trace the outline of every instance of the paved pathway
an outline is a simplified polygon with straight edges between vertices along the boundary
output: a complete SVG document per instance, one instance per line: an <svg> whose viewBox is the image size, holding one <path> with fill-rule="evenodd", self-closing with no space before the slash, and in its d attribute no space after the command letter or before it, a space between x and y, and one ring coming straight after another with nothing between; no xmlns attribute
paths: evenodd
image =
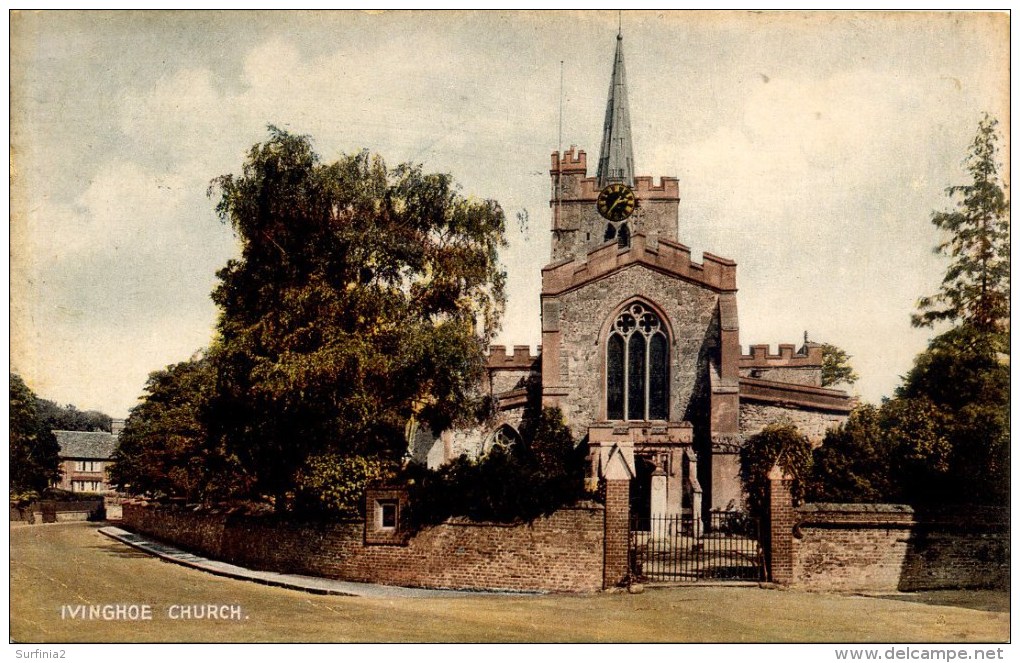
<svg viewBox="0 0 1020 663"><path fill-rule="evenodd" d="M254 570L223 562L209 559L163 544L152 541L138 535L114 526L107 526L97 530L102 534L142 551L159 557L164 560L217 575L266 585L306 591L314 594L329 595L358 596L376 598L425 598L467 596L499 592L462 591L411 588L336 580L317 577Z"/></svg>

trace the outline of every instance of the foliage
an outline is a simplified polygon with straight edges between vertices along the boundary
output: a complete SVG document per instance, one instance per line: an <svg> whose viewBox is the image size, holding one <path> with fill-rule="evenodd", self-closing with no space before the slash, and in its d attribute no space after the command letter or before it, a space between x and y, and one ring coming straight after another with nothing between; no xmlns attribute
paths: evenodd
<svg viewBox="0 0 1020 663"><path fill-rule="evenodd" d="M936 404L954 412L976 402L1003 405L1008 405L1010 381L1008 358L1004 354L1008 349L1008 339L999 334L983 332L975 326L963 325L952 329L934 338L926 350L917 356L912 367L897 390L896 396L906 398L926 397Z"/></svg>
<svg viewBox="0 0 1020 663"><path fill-rule="evenodd" d="M854 384L859 378L849 361L852 357L841 348L825 342L822 346L823 363L822 368L822 386L826 387L843 383L850 385Z"/></svg>
<svg viewBox="0 0 1020 663"><path fill-rule="evenodd" d="M870 405L864 405L855 409L846 421L827 432L821 446L813 450L813 461L811 479L806 493L811 501L837 502L881 502L887 500L893 489L890 468L890 458L880 426L878 409Z"/></svg>
<svg viewBox="0 0 1020 663"><path fill-rule="evenodd" d="M944 416L937 406L925 398L889 400L879 408L866 404L854 410L846 422L827 432L821 446L814 450L812 476L808 493L811 500L834 502L903 502L925 504L940 500L945 493L950 451L949 443L944 433Z"/></svg>
<svg viewBox="0 0 1020 663"><path fill-rule="evenodd" d="M827 501L867 502L871 501L904 502L919 505L950 502L1004 504L1008 501L1009 475L1009 402L1010 380L1002 334L984 331L965 324L936 337L918 357L894 397L879 408L865 406L855 411L846 423L828 432L822 446L815 450L811 499Z"/></svg>
<svg viewBox="0 0 1020 663"><path fill-rule="evenodd" d="M946 418L944 412L926 397L893 399L883 404L881 411L881 430L890 451L890 475L895 489L890 491L887 501L927 504L944 500L948 495L946 489L946 479L950 466L951 445L946 436Z"/></svg>
<svg viewBox="0 0 1020 663"><path fill-rule="evenodd" d="M236 456L255 481L254 492L281 497L293 488L296 474L310 456L326 454L397 458L405 451L404 426L412 416L438 431L473 415L472 390L485 369L482 349L495 331L503 309L505 277L496 253L505 243L505 216L495 201L464 198L448 175L424 173L419 166L405 164L388 170L381 158L362 152L322 165L307 138L270 127L270 139L251 148L240 176L227 175L214 180L209 192L219 192L218 215L233 226L241 245L241 256L218 272L220 282L212 296L222 312L218 324L220 342L213 352L218 384L206 418L213 438Z"/></svg>
<svg viewBox="0 0 1020 663"><path fill-rule="evenodd" d="M10 440L9 444L10 492L23 497L25 494L42 492L53 482L60 479L59 460L59 446L54 435L39 415L38 399L19 376L12 373L10 377L9 428Z"/></svg>
<svg viewBox="0 0 1020 663"><path fill-rule="evenodd" d="M947 194L956 201L956 211L934 212L932 223L950 236L934 249L937 254L950 256L951 260L939 291L935 296L921 298L918 303L919 313L912 315L912 325L929 327L940 321L964 322L983 332L1005 331L1008 327L1010 298L1009 204L998 161L998 146L997 121L986 114L981 122L965 163L973 181L969 184L948 187Z"/></svg>
<svg viewBox="0 0 1020 663"><path fill-rule="evenodd" d="M1002 333L983 330L975 326L961 325L933 339L927 350L918 356L897 392L899 398L927 398L944 414L940 429L951 447L947 473L951 498L987 503L1004 503L1008 502L1010 452L1009 448L1010 376L1008 357L1008 338Z"/></svg>
<svg viewBox="0 0 1020 663"><path fill-rule="evenodd" d="M407 473L411 489L412 508L418 523L435 523L451 516L465 516L474 520L505 522L529 520L575 502L584 496L585 453L583 448L576 446L558 408L545 408L533 423L522 430L523 443L507 449L497 447L476 461L463 456L434 471L412 466Z"/></svg>
<svg viewBox="0 0 1020 663"><path fill-rule="evenodd" d="M235 462L211 444L199 413L207 406L216 382L212 364L207 357L200 356L150 374L145 389L146 393L141 403L132 410L119 437L119 443L113 458L114 464L110 471L111 482L127 492L159 498L173 497L195 502L223 499L237 493L241 484L241 478Z"/></svg>
<svg viewBox="0 0 1020 663"><path fill-rule="evenodd" d="M806 483L809 477L812 459L810 442L794 425L787 423L775 423L767 426L760 432L748 438L740 451L740 475L750 514L756 517L766 516L768 509L768 475L776 464L793 477L792 493L796 503L803 499Z"/></svg>
<svg viewBox="0 0 1020 663"><path fill-rule="evenodd" d="M112 421L110 416L98 411L91 410L85 411L79 410L72 404L61 406L52 401L44 399L38 399L39 416L51 430L83 431L88 432L110 432Z"/></svg>
<svg viewBox="0 0 1020 663"><path fill-rule="evenodd" d="M370 484L388 482L396 476L397 464L384 459L355 456L338 456L334 454L322 454L309 457L297 474L295 496L295 510L302 515L327 519L354 519L364 516L363 498L366 489Z"/></svg>

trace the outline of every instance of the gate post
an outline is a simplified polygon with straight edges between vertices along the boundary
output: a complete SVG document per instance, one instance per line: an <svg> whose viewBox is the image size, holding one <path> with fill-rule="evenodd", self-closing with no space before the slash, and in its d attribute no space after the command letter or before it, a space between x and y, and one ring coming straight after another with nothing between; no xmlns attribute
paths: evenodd
<svg viewBox="0 0 1020 663"><path fill-rule="evenodd" d="M608 461L602 466L605 484L604 543L603 589L621 585L628 578L630 570L629 540L630 536L630 482L634 475L632 449L625 450L615 445L608 451Z"/></svg>
<svg viewBox="0 0 1020 663"><path fill-rule="evenodd" d="M622 584L628 577L630 564L629 555L630 511L629 507L630 479L624 480L606 480L605 485L604 563L603 588L607 589Z"/></svg>
<svg viewBox="0 0 1020 663"><path fill-rule="evenodd" d="M767 549L769 578L772 582L780 584L790 584L793 579L793 530L796 524L796 515L793 507L792 490L793 477L784 471L777 463L768 474L769 506L769 540Z"/></svg>

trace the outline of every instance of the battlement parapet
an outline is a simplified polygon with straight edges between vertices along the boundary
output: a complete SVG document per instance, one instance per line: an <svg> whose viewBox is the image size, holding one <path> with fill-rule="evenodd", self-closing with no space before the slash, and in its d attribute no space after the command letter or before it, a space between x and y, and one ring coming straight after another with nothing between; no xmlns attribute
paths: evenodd
<svg viewBox="0 0 1020 663"><path fill-rule="evenodd" d="M778 348L779 352L775 354L770 353L770 346L767 344L749 345L749 353L740 355L740 368L811 367L820 367L823 361L821 344L808 343L797 352L795 344L780 344Z"/></svg>
<svg viewBox="0 0 1020 663"><path fill-rule="evenodd" d="M543 295L557 294L584 284L616 270L634 264L642 264L650 268L672 274L719 291L736 291L736 263L704 252L701 265L690 260L691 248L660 237L654 247L649 245L645 234L637 231L632 238L630 247L622 250L615 241L608 242L589 252L586 256L569 261L562 261L543 268Z"/></svg>
<svg viewBox="0 0 1020 663"><path fill-rule="evenodd" d="M554 180L561 174L582 175L575 192L564 200L576 201L595 201L601 191L596 178L587 176L587 163L586 152L573 145L562 153L555 151L551 154L551 168L550 173ZM661 176L657 186L652 176L634 176L634 194L639 200L652 201L660 200L667 201L679 201L679 180L675 177Z"/></svg>
<svg viewBox="0 0 1020 663"><path fill-rule="evenodd" d="M561 154L557 151L552 153L551 162L551 174L556 175L557 173L576 172L587 173L586 154L585 150L577 150L576 146L572 145L569 149Z"/></svg>
<svg viewBox="0 0 1020 663"><path fill-rule="evenodd" d="M652 176L635 176L634 181L634 189L635 197L640 201L679 201L679 180L674 177L661 177L659 185L655 185ZM580 181L577 200L596 200L600 191L597 179L588 177Z"/></svg>
<svg viewBox="0 0 1020 663"><path fill-rule="evenodd" d="M514 345L512 354L508 355L506 345L490 345L487 360L487 368L492 369L531 369L541 358L541 346L538 346L537 354L532 355L528 345Z"/></svg>
<svg viewBox="0 0 1020 663"><path fill-rule="evenodd" d="M635 186L635 195L640 199L679 199L679 178L662 176L660 182L658 186L654 185L652 176L637 176L634 178Z"/></svg>

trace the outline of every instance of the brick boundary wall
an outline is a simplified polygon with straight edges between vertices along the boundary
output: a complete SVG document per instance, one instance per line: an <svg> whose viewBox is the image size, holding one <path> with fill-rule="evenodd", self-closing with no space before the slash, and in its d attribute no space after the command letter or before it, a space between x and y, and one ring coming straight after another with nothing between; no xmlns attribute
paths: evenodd
<svg viewBox="0 0 1020 663"><path fill-rule="evenodd" d="M403 545L365 544L364 523L302 524L127 503L123 505L122 527L198 554L260 570L312 575L343 580L432 588L575 592L594 592L603 588L604 534L604 508L595 504L560 510L526 524L476 523L458 518L417 531Z"/></svg>
<svg viewBox="0 0 1020 663"><path fill-rule="evenodd" d="M960 588L1009 588L1009 517L1007 509L988 507L962 507L922 510L903 505L877 504L806 504L796 509L797 523L792 541L793 557L792 582L795 586L846 591L909 591Z"/></svg>

